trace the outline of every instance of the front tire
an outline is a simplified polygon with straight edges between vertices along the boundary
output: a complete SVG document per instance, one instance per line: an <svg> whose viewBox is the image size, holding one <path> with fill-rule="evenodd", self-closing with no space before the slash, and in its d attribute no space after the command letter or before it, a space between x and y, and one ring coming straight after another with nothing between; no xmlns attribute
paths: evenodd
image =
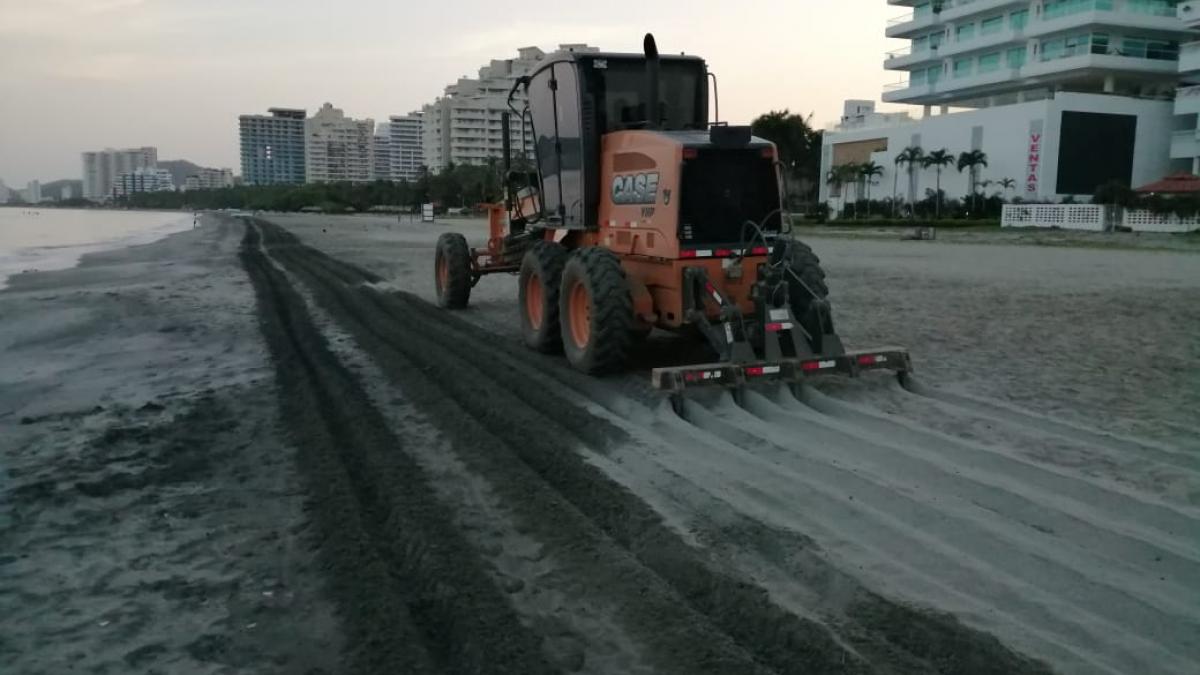
<svg viewBox="0 0 1200 675"><path fill-rule="evenodd" d="M565 249L558 242L538 241L524 255L519 275L519 302L523 340L528 347L544 353L556 353L562 349L561 328L559 316L560 306L559 298L563 271L568 255Z"/></svg>
<svg viewBox="0 0 1200 675"><path fill-rule="evenodd" d="M588 247L577 251L569 258L563 271L560 298L560 319L563 347L567 358L573 367L588 374L604 374L616 372L624 367L631 344L634 320L632 294L620 260L609 250L596 247Z"/></svg>
<svg viewBox="0 0 1200 675"><path fill-rule="evenodd" d="M437 239L435 258L435 283L438 306L449 309L464 309L468 304L472 285L471 278L471 256L470 249L463 235L456 233L444 233Z"/></svg>
<svg viewBox="0 0 1200 675"><path fill-rule="evenodd" d="M827 297L829 292L824 271L819 258L808 245L795 240L781 254L789 257L790 268L794 274L788 276L789 298L793 313L796 318L811 336L810 345L815 353L824 354L828 348L837 352L841 346L825 344L825 336L835 334L831 310Z"/></svg>

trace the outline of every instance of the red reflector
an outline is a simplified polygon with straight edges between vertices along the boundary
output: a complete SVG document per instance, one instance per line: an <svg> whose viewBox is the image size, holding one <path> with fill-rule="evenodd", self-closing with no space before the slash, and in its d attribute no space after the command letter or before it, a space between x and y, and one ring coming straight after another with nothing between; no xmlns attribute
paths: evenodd
<svg viewBox="0 0 1200 675"><path fill-rule="evenodd" d="M765 329L769 332L778 332L783 330L783 323L767 323Z"/></svg>
<svg viewBox="0 0 1200 675"><path fill-rule="evenodd" d="M705 287L706 291L711 294L715 293L715 287L710 283L712 282L706 282Z"/></svg>
<svg viewBox="0 0 1200 675"><path fill-rule="evenodd" d="M808 361L801 363L801 370L809 372L819 370L821 369L821 363L818 361Z"/></svg>
<svg viewBox="0 0 1200 675"><path fill-rule="evenodd" d="M747 376L753 376L755 377L764 375L764 367L747 367L744 371Z"/></svg>
<svg viewBox="0 0 1200 675"><path fill-rule="evenodd" d="M775 154L775 149L772 147L767 147L762 149L762 156L766 158L774 158Z"/></svg>
<svg viewBox="0 0 1200 675"><path fill-rule="evenodd" d="M695 250L680 250L680 258L696 258L697 255Z"/></svg>
<svg viewBox="0 0 1200 675"><path fill-rule="evenodd" d="M870 355L863 355L858 357L858 363L861 365L872 365L876 364L877 360L876 356Z"/></svg>
<svg viewBox="0 0 1200 675"><path fill-rule="evenodd" d="M682 152L682 158L686 160L689 159L694 159L698 157L698 150L695 148L684 148Z"/></svg>
<svg viewBox="0 0 1200 675"><path fill-rule="evenodd" d="M761 247L755 247L750 250L751 255L765 255L769 253L769 249L766 247L759 246Z"/></svg>
<svg viewBox="0 0 1200 675"><path fill-rule="evenodd" d="M726 249L717 249L713 252L715 257L732 257L734 254L732 250Z"/></svg>

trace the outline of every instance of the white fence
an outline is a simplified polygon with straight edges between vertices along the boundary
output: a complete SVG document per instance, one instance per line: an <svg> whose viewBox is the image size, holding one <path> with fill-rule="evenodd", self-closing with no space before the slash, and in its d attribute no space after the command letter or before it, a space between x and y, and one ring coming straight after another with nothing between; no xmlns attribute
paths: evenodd
<svg viewBox="0 0 1200 675"><path fill-rule="evenodd" d="M1126 229L1137 232L1155 232L1182 233L1200 230L1200 216L1184 219L1172 215L1158 214L1145 210L1124 210L1119 218L1109 218L1109 208L1099 205L1012 204L1004 205L1001 223L1003 227L1035 227L1095 231L1106 231L1119 224Z"/></svg>
<svg viewBox="0 0 1200 675"><path fill-rule="evenodd" d="M1144 232L1160 232L1183 233L1200 230L1200 217L1194 216L1190 218L1182 219L1174 215L1158 214L1144 210L1125 210L1123 220L1123 226L1133 231Z"/></svg>
<svg viewBox="0 0 1200 675"><path fill-rule="evenodd" d="M1003 207L1001 227L1039 227L1099 231L1107 230L1106 208L1098 205L1011 204Z"/></svg>

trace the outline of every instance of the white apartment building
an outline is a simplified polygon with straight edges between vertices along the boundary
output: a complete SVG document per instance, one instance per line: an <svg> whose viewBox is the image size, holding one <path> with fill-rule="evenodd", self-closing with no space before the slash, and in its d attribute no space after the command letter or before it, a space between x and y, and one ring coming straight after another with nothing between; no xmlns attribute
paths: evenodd
<svg viewBox="0 0 1200 675"><path fill-rule="evenodd" d="M538 47L519 48L516 59L494 60L479 70L477 79L463 78L446 87L444 95L423 108L422 144L426 164L431 172L440 172L449 164L483 164L490 158L502 157L501 115L508 110L507 98L516 80L536 68L548 55ZM509 121L513 155L523 151L528 157L532 151L532 133L526 133L522 144L522 121L515 116ZM597 52L596 48L581 44L561 44L558 51ZM522 99L518 93L515 103L520 110Z"/></svg>
<svg viewBox="0 0 1200 675"><path fill-rule="evenodd" d="M392 180L397 181L414 182L418 180L426 163L423 148L423 114L420 110L401 116L389 116L390 146L392 162Z"/></svg>
<svg viewBox="0 0 1200 675"><path fill-rule="evenodd" d="M119 174L116 178L112 188L112 197L117 198L141 192L173 191L175 187L171 173L165 169L143 167Z"/></svg>
<svg viewBox="0 0 1200 675"><path fill-rule="evenodd" d="M1189 0L1177 4L1178 17L1191 33L1189 41L1181 46L1179 60L1179 83L1174 106L1175 115L1170 153L1173 172L1188 172L1200 175L1200 125L1196 122L1200 111L1200 0Z"/></svg>
<svg viewBox="0 0 1200 675"><path fill-rule="evenodd" d="M188 191L195 190L208 190L234 187L234 179L232 170L228 168L215 169L211 168L201 168L195 174L189 175L185 178L184 190Z"/></svg>
<svg viewBox="0 0 1200 675"><path fill-rule="evenodd" d="M357 120L346 117L342 110L325 103L313 116L304 120L305 144L305 175L307 183L334 182L366 183L372 181L374 170L374 123L372 119Z"/></svg>
<svg viewBox="0 0 1200 675"><path fill-rule="evenodd" d="M901 200L921 199L935 181L934 171L897 165L895 157L909 145L926 150L945 149L954 154L979 149L987 154L989 166L980 170L986 193L1000 192L1028 200L1058 200L1069 195L1089 196L1098 185L1114 180L1136 186L1157 180L1172 170L1173 129L1184 130L1197 116L1175 118L1176 90L1180 82L1181 46L1198 35L1179 17L1185 3L1166 0L888 0L891 5L911 7L913 11L888 23L886 35L910 41L908 46L885 56L884 68L901 73L902 80L883 91L883 102L920 105L924 119L910 119L889 115L844 121L824 137L822 176L841 164L873 161L885 169L871 195L877 199L896 192ZM943 170L942 188L951 199L968 195L968 178L951 167ZM822 185L822 200L841 197L837 185ZM997 187L1007 178L1017 183L1012 187Z"/></svg>
<svg viewBox="0 0 1200 675"><path fill-rule="evenodd" d="M374 166L372 176L374 180L393 181L393 165L394 161L392 149L391 130L390 122L381 122L376 127L373 140L374 148Z"/></svg>
<svg viewBox="0 0 1200 675"><path fill-rule="evenodd" d="M157 168L157 151L156 147L146 147L126 149L109 149L82 153L83 175L83 197L90 200L99 201L109 198L112 193L114 184L118 176L142 168Z"/></svg>
<svg viewBox="0 0 1200 675"><path fill-rule="evenodd" d="M22 194L23 199L28 203L33 204L41 203L43 200L42 190L40 182L36 180L32 180L27 183L27 187Z"/></svg>

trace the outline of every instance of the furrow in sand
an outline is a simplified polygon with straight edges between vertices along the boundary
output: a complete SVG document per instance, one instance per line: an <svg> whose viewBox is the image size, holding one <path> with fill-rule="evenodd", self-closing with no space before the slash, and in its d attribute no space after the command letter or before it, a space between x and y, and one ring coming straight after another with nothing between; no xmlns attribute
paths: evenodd
<svg viewBox="0 0 1200 675"><path fill-rule="evenodd" d="M968 411L1003 423L1014 424L1035 429L1071 440L1084 443L1137 457L1143 457L1190 471L1194 475L1200 475L1200 454L1184 451L1159 442L1092 430L1081 426L1021 409L1001 401L954 393L939 388L926 385L913 378L906 386L906 390L917 395Z"/></svg>
<svg viewBox="0 0 1200 675"><path fill-rule="evenodd" d="M300 465L312 493L313 516L321 531L320 554L331 568L331 588L346 623L350 665L354 672L459 672L554 673L541 655L536 638L521 625L498 589L493 586L480 561L451 526L451 520L429 490L419 467L402 451L403 445L390 431L357 382L333 356L309 318L302 300L258 248L258 231L249 227L241 256L259 299L262 329L275 364L283 414L299 452Z"/></svg>
<svg viewBox="0 0 1200 675"><path fill-rule="evenodd" d="M1002 648L992 640L957 627L957 652L949 653L948 645L931 645L908 653L887 641L890 637L904 643L903 630L853 643L860 653L876 658L868 665L845 651L823 626L803 621L773 605L761 589L713 569L699 552L690 548L645 504L553 437L562 427L558 404L547 409L530 405L527 396L545 395L531 390L512 366L483 354L483 346L471 343L473 329L449 314L437 313L413 330L412 318L424 303L404 295L383 295L369 288L351 288L322 277L323 255L295 250L280 258L334 298L328 309L361 338L363 346L380 360L390 352L398 358L391 367L401 379L413 368L425 368L441 397L455 401L469 416L482 421L520 463L524 463L611 538L668 583L682 602L704 616L757 658L780 672L838 672L880 669L903 672L1022 672L1039 668ZM569 428L565 437L587 438L606 425L591 417L588 429ZM895 606L899 619L907 611Z"/></svg>
<svg viewBox="0 0 1200 675"><path fill-rule="evenodd" d="M1110 581L1118 587L1139 586L1149 577L1163 580L1147 590L1161 598L1161 602L1195 621L1200 619L1200 607L1180 600L1190 589L1200 586L1200 560L1186 532L1200 531L1200 523L1173 509L1145 508L1141 520L1125 515L1147 505L1122 491L1108 491L1101 485L1056 472L1041 474L1036 466L1020 461L1011 461L994 450L861 410L811 391L803 391L801 397L816 409L807 407L781 391L768 402L759 400L750 409L756 416L773 421L782 428L802 429L829 443L854 446L854 453L825 453L826 459L835 459L881 480L937 497L940 504L955 506L969 513L981 510L978 528L1004 522L1026 541L1040 541L1039 547L1052 556L1068 547L1065 565L1076 566L1079 554L1094 559L1080 571L1087 573L1124 572ZM1163 525L1160 515L1185 521ZM1171 526L1182 529L1177 534L1167 530ZM813 446L819 454L823 445Z"/></svg>
<svg viewBox="0 0 1200 675"><path fill-rule="evenodd" d="M708 409L692 405L688 412L696 427L742 449L743 461L738 476L749 492L789 510L798 502L815 514L830 517L824 524L835 529L841 523L845 538L854 539L869 533L921 567L939 571L944 582L966 592L983 591L1001 606L1012 605L1016 616L1040 617L1077 643L1103 650L1103 642L1088 626L1095 625L1123 638L1113 641L1133 658L1130 664L1160 663L1162 659L1185 661L1195 650L1193 633L1138 599L1094 583L1069 568L1053 569L1046 559L985 534L942 505L922 502L914 489L889 483L851 467L859 443L815 434L819 429L806 430L800 438L795 430L784 433L733 404L728 396L724 404ZM1148 621L1142 634L1129 634L1128 627L1134 614ZM748 401L761 398L751 392Z"/></svg>

